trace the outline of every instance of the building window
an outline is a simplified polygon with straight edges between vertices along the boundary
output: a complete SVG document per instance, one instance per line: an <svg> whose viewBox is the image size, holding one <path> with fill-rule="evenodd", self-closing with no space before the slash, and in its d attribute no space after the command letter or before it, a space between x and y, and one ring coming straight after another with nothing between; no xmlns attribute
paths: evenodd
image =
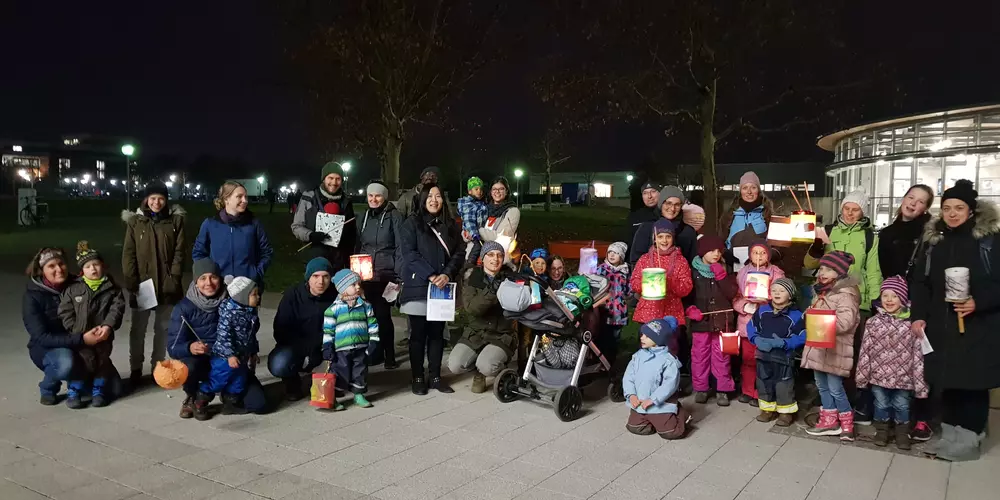
<svg viewBox="0 0 1000 500"><path fill-rule="evenodd" d="M80 141L79 140L78 138L68 138L63 140L65 146L73 146L78 145Z"/></svg>
<svg viewBox="0 0 1000 500"><path fill-rule="evenodd" d="M978 175L979 177L978 190L981 196L1000 196L1000 154L983 155L978 158L980 162Z"/></svg>
<svg viewBox="0 0 1000 500"><path fill-rule="evenodd" d="M96 165L97 174L99 179L103 180L105 177L105 162L101 160L97 160L95 165Z"/></svg>
<svg viewBox="0 0 1000 500"><path fill-rule="evenodd" d="M71 162L69 158L58 158L58 166L59 174L60 178L68 174L71 167Z"/></svg>
<svg viewBox="0 0 1000 500"><path fill-rule="evenodd" d="M562 186L554 184L553 183L551 191L553 195L562 195ZM540 188L539 194L545 194L547 190L547 186L543 185Z"/></svg>
<svg viewBox="0 0 1000 500"><path fill-rule="evenodd" d="M594 195L595 198L612 198L612 186L608 184L600 183L593 183Z"/></svg>

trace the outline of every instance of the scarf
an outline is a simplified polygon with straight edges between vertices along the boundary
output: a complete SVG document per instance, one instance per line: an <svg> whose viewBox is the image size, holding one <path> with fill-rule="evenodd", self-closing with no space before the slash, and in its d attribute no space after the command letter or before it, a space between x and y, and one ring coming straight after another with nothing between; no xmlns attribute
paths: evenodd
<svg viewBox="0 0 1000 500"><path fill-rule="evenodd" d="M323 186L318 187L318 191L322 196L330 201L339 202L343 197L343 187L335 194L328 193Z"/></svg>
<svg viewBox="0 0 1000 500"><path fill-rule="evenodd" d="M614 270L627 276L629 273L629 267L628 263L624 263L617 265L613 264L608 260L606 258L605 263Z"/></svg>
<svg viewBox="0 0 1000 500"><path fill-rule="evenodd" d="M499 204L491 203L487 205L487 217L499 218L503 216L507 211L509 209L515 206L515 204L508 200L506 200Z"/></svg>
<svg viewBox="0 0 1000 500"><path fill-rule="evenodd" d="M711 271L710 266L703 261L702 257L696 256L692 262L692 267L700 274L704 277L710 278L714 278L714 272Z"/></svg>
<svg viewBox="0 0 1000 500"><path fill-rule="evenodd" d="M894 313L890 313L884 310L882 311L900 320L905 320L909 319L911 315L911 311L909 307L903 306Z"/></svg>
<svg viewBox="0 0 1000 500"><path fill-rule="evenodd" d="M739 207L743 209L747 213L751 212L757 208L762 207L762 199L759 193L757 197L753 202L746 202L741 196L738 201Z"/></svg>
<svg viewBox="0 0 1000 500"><path fill-rule="evenodd" d="M62 292L65 288L69 280L65 280L59 285L54 284L47 279L43 277L41 283L45 286L53 290L58 292Z"/></svg>
<svg viewBox="0 0 1000 500"><path fill-rule="evenodd" d="M651 250L661 257L666 257L671 255L677 251L677 246L673 245L667 249L662 251L654 244Z"/></svg>
<svg viewBox="0 0 1000 500"><path fill-rule="evenodd" d="M82 279L92 291L96 292L99 287L107 280L107 277L103 277L96 279L92 279L85 277L87 276L82 276Z"/></svg>
<svg viewBox="0 0 1000 500"><path fill-rule="evenodd" d="M825 285L818 282L813 285L813 289L815 290L817 296L822 295L828 292L833 289L834 285L839 281L839 279Z"/></svg>
<svg viewBox="0 0 1000 500"><path fill-rule="evenodd" d="M189 300L200 310L211 313L216 311L222 302L227 298L226 289L220 285L219 289L214 297L206 297L197 289L196 282L193 281L189 286L185 296Z"/></svg>
<svg viewBox="0 0 1000 500"><path fill-rule="evenodd" d="M229 224L239 221L244 214L231 215L223 208L219 213L220 218L224 223Z"/></svg>

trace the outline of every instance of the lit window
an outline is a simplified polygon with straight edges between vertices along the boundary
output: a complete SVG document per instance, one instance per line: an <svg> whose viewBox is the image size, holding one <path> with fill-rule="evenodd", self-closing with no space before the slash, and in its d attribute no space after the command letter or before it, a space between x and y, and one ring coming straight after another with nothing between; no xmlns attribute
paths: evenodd
<svg viewBox="0 0 1000 500"><path fill-rule="evenodd" d="M774 185L772 184L764 184L763 187L763 191L770 192L774 190Z"/></svg>
<svg viewBox="0 0 1000 500"><path fill-rule="evenodd" d="M98 179L104 179L105 175L105 162L101 160L97 160L96 163L96 168L98 175Z"/></svg>
<svg viewBox="0 0 1000 500"><path fill-rule="evenodd" d="M612 186L608 184L600 183L593 183L594 193L594 197L599 198L610 198L612 195Z"/></svg>
<svg viewBox="0 0 1000 500"><path fill-rule="evenodd" d="M814 184L808 184L808 190L811 191L815 191L816 189L816 185Z"/></svg>
<svg viewBox="0 0 1000 500"><path fill-rule="evenodd" d="M551 186L552 190L551 191L553 195L561 195L562 193L562 186L560 185L555 185L555 184ZM543 185L540 188L540 194L545 194L547 186Z"/></svg>
<svg viewBox="0 0 1000 500"><path fill-rule="evenodd" d="M71 167L71 162L69 158L59 158L58 163L60 177L69 171Z"/></svg>
<svg viewBox="0 0 1000 500"><path fill-rule="evenodd" d="M23 152L23 147L20 145L13 145L11 149L15 152Z"/></svg>
<svg viewBox="0 0 1000 500"><path fill-rule="evenodd" d="M79 139L77 138L71 138L67 139L64 139L64 145L70 146L74 146L79 144Z"/></svg>

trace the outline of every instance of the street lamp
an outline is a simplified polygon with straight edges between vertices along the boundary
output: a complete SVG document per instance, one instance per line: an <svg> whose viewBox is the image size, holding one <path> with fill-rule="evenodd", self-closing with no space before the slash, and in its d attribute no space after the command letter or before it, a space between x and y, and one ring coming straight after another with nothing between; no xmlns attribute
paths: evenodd
<svg viewBox="0 0 1000 500"><path fill-rule="evenodd" d="M121 146L121 151L124 156L126 161L125 178L126 179L124 184L126 193L126 210L130 210L130 198L131 190L128 185L129 181L132 177L130 172L131 158L135 153L135 147L131 144L127 143Z"/></svg>
<svg viewBox="0 0 1000 500"><path fill-rule="evenodd" d="M634 180L634 176L632 174L628 174L626 177L626 180L631 183Z"/></svg>
<svg viewBox="0 0 1000 500"><path fill-rule="evenodd" d="M521 178L524 174L523 169L519 168L514 169L514 174L516 181L516 190L514 194L518 206L519 208L521 204L520 199L517 193L519 192L520 188L520 182Z"/></svg>
<svg viewBox="0 0 1000 500"><path fill-rule="evenodd" d="M177 175L175 174L170 174L169 177L169 181L172 182L176 182L177 178Z"/></svg>
<svg viewBox="0 0 1000 500"><path fill-rule="evenodd" d="M265 178L263 175L256 178L256 179L258 183L259 191L259 196L262 196L262 192L263 190L262 186L265 180Z"/></svg>

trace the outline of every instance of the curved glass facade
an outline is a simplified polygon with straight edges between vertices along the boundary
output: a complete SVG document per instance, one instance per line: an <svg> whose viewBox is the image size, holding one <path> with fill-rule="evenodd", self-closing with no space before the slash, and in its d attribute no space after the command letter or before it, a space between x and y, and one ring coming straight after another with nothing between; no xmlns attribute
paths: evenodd
<svg viewBox="0 0 1000 500"><path fill-rule="evenodd" d="M927 184L938 195L961 178L974 181L981 196L1000 198L1000 105L981 107L969 112L958 111L935 114L933 118L916 117L893 120L855 129L822 139L819 143L828 148L832 147L834 161L826 170L831 179L827 194L839 202L850 191L859 187L871 195L865 212L879 228L890 223L907 189L914 184Z"/></svg>

